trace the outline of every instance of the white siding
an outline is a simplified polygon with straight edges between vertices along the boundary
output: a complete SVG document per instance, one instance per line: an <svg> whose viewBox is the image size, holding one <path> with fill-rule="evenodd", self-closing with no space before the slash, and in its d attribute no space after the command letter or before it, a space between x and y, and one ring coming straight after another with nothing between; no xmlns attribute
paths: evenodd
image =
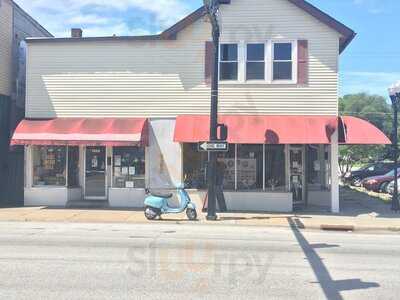
<svg viewBox="0 0 400 300"><path fill-rule="evenodd" d="M61 116L65 117L80 116L128 116L173 117L179 114L204 114L209 112L210 89L204 84L204 53L205 41L210 39L209 24L200 20L180 33L176 41L120 41L53 43L30 44L28 51L28 82L27 117L38 118ZM305 39L309 40L310 66L309 86L252 84L221 84L220 101L220 109L221 113L242 114L337 114L339 34L331 29L286 0L233 0L231 5L222 5L222 41L265 41L271 39Z"/></svg>
<svg viewBox="0 0 400 300"><path fill-rule="evenodd" d="M7 95L9 96L11 93L11 84L12 62L12 39L13 9L11 4L9 0L0 0L0 94Z"/></svg>

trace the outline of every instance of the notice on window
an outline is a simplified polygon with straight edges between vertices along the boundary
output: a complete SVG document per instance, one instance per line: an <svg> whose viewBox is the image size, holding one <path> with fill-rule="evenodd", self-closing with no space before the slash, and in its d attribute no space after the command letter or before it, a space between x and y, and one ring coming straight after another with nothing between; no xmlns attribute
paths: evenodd
<svg viewBox="0 0 400 300"><path fill-rule="evenodd" d="M256 184L257 178L257 160L255 159L238 159L237 165L238 173L238 181L240 181L243 185L251 187L255 184Z"/></svg>
<svg viewBox="0 0 400 300"><path fill-rule="evenodd" d="M121 174L125 176L126 175L128 175L128 167L122 167L121 172Z"/></svg>
<svg viewBox="0 0 400 300"><path fill-rule="evenodd" d="M134 167L129 167L129 175L135 175L136 173L136 168Z"/></svg>
<svg viewBox="0 0 400 300"><path fill-rule="evenodd" d="M320 162L318 161L314 161L314 171L320 171L321 169Z"/></svg>
<svg viewBox="0 0 400 300"><path fill-rule="evenodd" d="M119 167L114 167L114 176L118 177L119 175L120 177L121 172L121 168Z"/></svg>
<svg viewBox="0 0 400 300"><path fill-rule="evenodd" d="M114 165L119 167L120 165L121 167L121 156L117 155L115 155L114 158Z"/></svg>
<svg viewBox="0 0 400 300"><path fill-rule="evenodd" d="M125 187L128 188L134 188L134 182L132 181L126 181L125 183Z"/></svg>
<svg viewBox="0 0 400 300"><path fill-rule="evenodd" d="M97 156L93 156L92 161L91 159L91 164L92 168L97 168L98 166L98 158Z"/></svg>

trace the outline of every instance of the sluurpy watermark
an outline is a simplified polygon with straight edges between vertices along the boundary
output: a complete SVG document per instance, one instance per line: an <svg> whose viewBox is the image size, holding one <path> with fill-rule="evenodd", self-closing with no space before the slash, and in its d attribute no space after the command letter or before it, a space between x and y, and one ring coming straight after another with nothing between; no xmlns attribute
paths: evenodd
<svg viewBox="0 0 400 300"><path fill-rule="evenodd" d="M155 282L184 282L189 283L191 291L195 290L202 291L222 282L232 287L237 286L243 282L251 282L257 284L262 284L266 279L269 268L272 262L273 256L269 254L261 255L259 251L252 251L248 249L238 249L229 245L225 247L217 242L201 242L186 241L172 245L159 243L155 248L155 242L151 243L146 247L133 247L128 250L129 271L132 276L144 280L149 279Z"/></svg>

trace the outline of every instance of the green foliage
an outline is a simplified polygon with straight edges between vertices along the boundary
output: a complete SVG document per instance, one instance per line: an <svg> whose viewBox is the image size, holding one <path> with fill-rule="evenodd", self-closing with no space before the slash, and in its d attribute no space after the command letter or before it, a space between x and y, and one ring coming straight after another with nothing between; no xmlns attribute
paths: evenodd
<svg viewBox="0 0 400 300"><path fill-rule="evenodd" d="M371 95L364 93L355 94L347 95L339 99L339 114L358 117L366 120L370 122L380 129L389 136L391 136L392 126L392 110L391 106L384 97L377 95ZM351 146L341 146L339 156L339 165L341 173L344 174L349 171L356 164L363 163L390 158L390 146L386 146L376 145L372 146L368 145L353 145Z"/></svg>
<svg viewBox="0 0 400 300"><path fill-rule="evenodd" d="M385 101L387 100L383 97L378 95L371 95L364 93L356 94L347 95L339 99L339 114L344 115L355 116L369 121L388 135L392 134L391 133L392 125L392 109L390 104Z"/></svg>

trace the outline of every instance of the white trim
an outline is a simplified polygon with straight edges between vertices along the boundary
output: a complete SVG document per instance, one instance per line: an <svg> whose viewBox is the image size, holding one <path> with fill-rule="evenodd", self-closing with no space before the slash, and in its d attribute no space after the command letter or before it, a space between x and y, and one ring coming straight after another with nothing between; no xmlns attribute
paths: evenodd
<svg viewBox="0 0 400 300"><path fill-rule="evenodd" d="M339 213L340 211L339 188L339 175L338 177L339 172L338 155L339 157L338 135L338 130L337 130L332 134L331 139L331 209L332 213Z"/></svg>
<svg viewBox="0 0 400 300"><path fill-rule="evenodd" d="M298 40L288 39L272 39L264 42L250 41L243 41L221 42L219 49L219 66L218 79L220 85L242 85L240 84L255 85L297 85L298 81L297 75L298 69ZM276 43L290 43L292 46L292 80L273 80L274 47L272 46ZM246 76L247 60L247 44L265 44L265 55L264 59L265 71L265 80L247 80ZM238 80L220 80L221 60L221 45L232 44L237 45L238 53L237 61L226 61L229 62L238 62Z"/></svg>
<svg viewBox="0 0 400 300"><path fill-rule="evenodd" d="M243 63L244 69L244 81L249 84L254 83L264 83L266 82L267 74L267 63L266 56L267 52L266 50L267 46L266 43L249 42L244 44L244 65ZM247 79L247 64L250 63L264 63L264 79ZM247 50L248 45L264 45L264 58L261 62L261 60L258 61L248 60L248 48Z"/></svg>
<svg viewBox="0 0 400 300"><path fill-rule="evenodd" d="M271 83L274 84L295 84L298 82L297 75L297 66L298 62L297 57L297 40L272 40L271 43ZM274 45L280 43L290 43L292 46L292 55L291 59L292 65L292 79L290 80L273 80L274 62L275 62L274 57Z"/></svg>
<svg viewBox="0 0 400 300"><path fill-rule="evenodd" d="M242 46L242 42L234 41L236 42L223 42L219 44L218 63L218 79L220 82L229 83L240 83L240 76L241 78L240 70L242 63L242 52L241 50ZM221 64L224 63L237 63L237 80L222 80L220 79L221 71ZM237 47L237 60L235 61L221 61L221 57L222 45L236 45Z"/></svg>

